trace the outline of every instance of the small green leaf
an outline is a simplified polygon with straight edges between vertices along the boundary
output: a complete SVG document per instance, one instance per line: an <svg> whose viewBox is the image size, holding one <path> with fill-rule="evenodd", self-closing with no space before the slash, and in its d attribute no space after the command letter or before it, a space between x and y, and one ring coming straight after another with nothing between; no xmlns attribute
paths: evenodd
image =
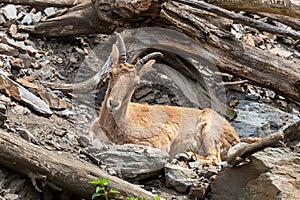
<svg viewBox="0 0 300 200"><path fill-rule="evenodd" d="M160 196L156 196L155 199L156 200L160 200Z"/></svg>
<svg viewBox="0 0 300 200"><path fill-rule="evenodd" d="M102 194L97 193L93 193L92 198L93 199L101 195Z"/></svg>
<svg viewBox="0 0 300 200"><path fill-rule="evenodd" d="M100 193L100 191L104 191L105 189L103 187L99 186L97 187L96 188L96 193Z"/></svg>
<svg viewBox="0 0 300 200"><path fill-rule="evenodd" d="M103 185L107 185L109 182L109 180L103 179L102 183Z"/></svg>
<svg viewBox="0 0 300 200"><path fill-rule="evenodd" d="M110 192L108 193L115 194L120 194L120 192L118 190L112 189L108 191Z"/></svg>

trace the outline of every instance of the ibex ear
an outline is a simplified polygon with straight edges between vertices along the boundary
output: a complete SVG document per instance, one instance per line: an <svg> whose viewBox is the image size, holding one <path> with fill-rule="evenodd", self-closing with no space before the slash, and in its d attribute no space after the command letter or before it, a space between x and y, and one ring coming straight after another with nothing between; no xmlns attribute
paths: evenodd
<svg viewBox="0 0 300 200"><path fill-rule="evenodd" d="M112 56L113 66L116 66L119 60L119 51L116 45L117 44L113 44L112 49Z"/></svg>
<svg viewBox="0 0 300 200"><path fill-rule="evenodd" d="M155 60L149 60L138 72L138 76L141 77L147 72L151 69L152 66L155 62Z"/></svg>

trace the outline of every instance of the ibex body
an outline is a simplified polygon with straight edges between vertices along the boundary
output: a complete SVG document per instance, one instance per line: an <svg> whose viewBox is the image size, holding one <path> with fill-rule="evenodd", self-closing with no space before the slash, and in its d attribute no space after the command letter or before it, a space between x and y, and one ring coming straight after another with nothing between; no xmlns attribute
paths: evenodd
<svg viewBox="0 0 300 200"><path fill-rule="evenodd" d="M203 110L182 107L140 104L130 102L131 97L142 76L149 70L154 63L153 57L162 56L161 53L153 53L146 56L134 65L126 63L126 52L124 42L121 36L117 33L117 39L121 46L120 52L114 44L112 49L113 67L110 76L107 92L100 111L99 116L93 123L90 132L91 136L99 139L103 141L109 141L118 144L132 143L152 146L163 150L169 153L171 157L181 152L190 151L195 153L203 164L219 164L222 158L227 152L234 142L239 142L239 138L234 129L225 119L214 111L207 108Z"/></svg>

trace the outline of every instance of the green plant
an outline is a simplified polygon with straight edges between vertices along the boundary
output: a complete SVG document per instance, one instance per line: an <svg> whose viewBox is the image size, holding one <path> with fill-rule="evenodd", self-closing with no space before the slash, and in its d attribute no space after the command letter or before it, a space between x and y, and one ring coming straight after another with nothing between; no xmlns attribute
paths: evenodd
<svg viewBox="0 0 300 200"><path fill-rule="evenodd" d="M97 180L93 180L88 182L90 184L96 185L97 186L95 191L92 196L92 199L96 199L94 198L101 196L105 197L106 200L109 200L109 195L117 195L121 193L117 190L108 188L107 186L110 181L110 180L102 178L98 178ZM127 200L146 200L145 198L141 197L142 198L132 197L128 197ZM155 199L156 200L160 200L160 196L156 196Z"/></svg>
<svg viewBox="0 0 300 200"><path fill-rule="evenodd" d="M145 198L141 198L133 197L128 197L127 200L145 200Z"/></svg>
<svg viewBox="0 0 300 200"><path fill-rule="evenodd" d="M93 180L88 182L90 184L97 185L95 191L92 196L92 199L96 199L94 198L101 196L105 197L106 200L109 200L109 195L117 195L121 193L117 190L108 188L107 186L110 180L102 178L98 178L97 180Z"/></svg>

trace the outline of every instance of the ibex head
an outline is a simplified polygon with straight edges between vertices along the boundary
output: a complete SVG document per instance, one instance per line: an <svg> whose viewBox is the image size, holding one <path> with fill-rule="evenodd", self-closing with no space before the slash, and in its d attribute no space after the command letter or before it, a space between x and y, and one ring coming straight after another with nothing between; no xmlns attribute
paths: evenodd
<svg viewBox="0 0 300 200"><path fill-rule="evenodd" d="M155 52L147 55L141 59L137 61L135 65L130 64L126 62L126 50L123 38L119 33L115 33L117 38L117 41L120 45L120 49L118 49L115 43L112 48L112 53L113 67L110 73L110 79L108 88L108 92L109 96L106 103L107 108L110 112L114 112L120 109L123 104L129 102L133 92L135 88L139 83L141 78L152 66L156 62L152 58L159 57L163 57L162 53L158 52Z"/></svg>

